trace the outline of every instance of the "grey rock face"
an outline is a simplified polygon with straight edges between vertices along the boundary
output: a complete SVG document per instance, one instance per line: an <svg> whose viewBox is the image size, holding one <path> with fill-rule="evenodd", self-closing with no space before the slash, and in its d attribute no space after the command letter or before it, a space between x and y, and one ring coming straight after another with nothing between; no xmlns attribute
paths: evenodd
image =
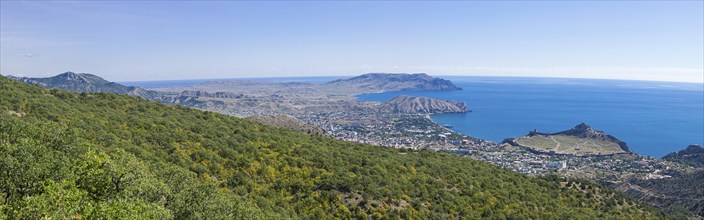
<svg viewBox="0 0 704 220"><path fill-rule="evenodd" d="M433 113L461 113L470 111L465 102L448 101L437 99L422 97L398 96L386 102L382 107L382 111L401 113L424 113L428 114Z"/></svg>

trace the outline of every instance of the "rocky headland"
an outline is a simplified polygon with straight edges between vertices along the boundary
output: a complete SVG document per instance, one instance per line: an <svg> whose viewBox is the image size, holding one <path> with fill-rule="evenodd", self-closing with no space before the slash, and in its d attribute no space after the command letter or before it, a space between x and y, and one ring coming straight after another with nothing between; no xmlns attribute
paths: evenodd
<svg viewBox="0 0 704 220"><path fill-rule="evenodd" d="M382 92L387 91L418 90L460 90L461 88L456 86L451 81L439 78L435 78L423 73L410 74L396 73L370 73L355 77L333 81L326 84L328 86L333 86L336 88L341 88L362 91Z"/></svg>
<svg viewBox="0 0 704 220"><path fill-rule="evenodd" d="M536 131L532 131L527 135L517 138L508 138L503 142L516 146L524 147L537 153L559 154L581 156L601 156L619 154L625 154L632 153L626 143L610 135L606 134L602 131L596 130L584 123L582 123L569 130L553 133L545 133Z"/></svg>
<svg viewBox="0 0 704 220"><path fill-rule="evenodd" d="M470 110L465 102L449 101L431 98L423 97L401 96L397 96L381 105L381 110L384 111L398 113L417 113L424 114L447 113L459 113L470 112Z"/></svg>

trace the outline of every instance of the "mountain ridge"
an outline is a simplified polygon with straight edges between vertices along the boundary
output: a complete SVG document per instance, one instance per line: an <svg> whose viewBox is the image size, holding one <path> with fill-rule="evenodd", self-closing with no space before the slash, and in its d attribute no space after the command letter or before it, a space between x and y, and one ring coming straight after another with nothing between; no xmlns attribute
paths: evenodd
<svg viewBox="0 0 704 220"><path fill-rule="evenodd" d="M115 82L108 81L96 75L85 73L76 73L68 71L51 77L41 78L18 77L12 76L8 76L8 77L25 83L34 84L49 88L55 88L78 92L108 92L120 94L126 94L138 88L134 86L125 86Z"/></svg>
<svg viewBox="0 0 704 220"><path fill-rule="evenodd" d="M407 90L461 90L461 88L456 86L451 81L439 78L435 78L423 73L408 74L406 73L369 73L350 78L336 80L326 83L326 85L348 87L354 87L360 89L386 91L393 91L398 90L402 91Z"/></svg>
<svg viewBox="0 0 704 220"><path fill-rule="evenodd" d="M381 106L382 111L386 111L400 113L418 113L425 114L448 113L463 113L472 111L467 106L466 102L447 101L438 99L424 97L408 96L403 95L392 98Z"/></svg>

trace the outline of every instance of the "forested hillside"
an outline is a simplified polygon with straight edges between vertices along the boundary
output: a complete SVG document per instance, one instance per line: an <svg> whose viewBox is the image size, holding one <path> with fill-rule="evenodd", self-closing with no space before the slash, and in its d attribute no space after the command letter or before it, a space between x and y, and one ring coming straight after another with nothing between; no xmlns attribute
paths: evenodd
<svg viewBox="0 0 704 220"><path fill-rule="evenodd" d="M35 219L46 217L53 219L140 219L227 219L250 218L275 219L296 218L372 218L376 219L419 218L442 219L493 217L497 218L536 219L663 218L662 213L597 185L565 184L558 178L533 178L481 162L432 151L401 151L388 148L352 143L265 126L237 118L178 106L165 105L130 96L102 93L75 93L55 89L50 90L0 77L0 215L0 219Z"/></svg>
<svg viewBox="0 0 704 220"><path fill-rule="evenodd" d="M692 144L685 149L680 151L671 153L663 157L663 159L683 164L697 168L704 168L704 149L701 145Z"/></svg>
<svg viewBox="0 0 704 220"><path fill-rule="evenodd" d="M671 212L675 212L679 209L685 209L704 217L704 170L696 170L689 173L685 173L677 174L670 178L645 180L639 180L635 179L629 182L629 184L635 185L634 189L626 191L627 194L642 201L647 201Z"/></svg>

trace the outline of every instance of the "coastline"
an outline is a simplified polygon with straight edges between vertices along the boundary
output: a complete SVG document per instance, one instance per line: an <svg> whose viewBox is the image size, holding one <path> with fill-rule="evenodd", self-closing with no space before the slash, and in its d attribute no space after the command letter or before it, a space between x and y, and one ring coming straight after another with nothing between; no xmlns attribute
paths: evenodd
<svg viewBox="0 0 704 220"><path fill-rule="evenodd" d="M642 155L661 157L671 152L681 150L690 144L704 144L704 114L704 96L702 84L691 83L684 90L674 86L681 83L665 83L598 80L558 79L546 82L542 79L529 78L513 82L511 77L454 77L449 79L464 89L460 91L440 92L420 92L406 91L381 94L359 95L357 99L368 102L385 100L396 95L423 96L433 98L466 101L474 111L472 115L467 116L447 114L438 114L432 117L436 123L453 125L452 130L472 136L498 142L508 137L518 137L534 129L549 131L559 131L581 122L585 122L602 129L628 143L632 150Z"/></svg>

